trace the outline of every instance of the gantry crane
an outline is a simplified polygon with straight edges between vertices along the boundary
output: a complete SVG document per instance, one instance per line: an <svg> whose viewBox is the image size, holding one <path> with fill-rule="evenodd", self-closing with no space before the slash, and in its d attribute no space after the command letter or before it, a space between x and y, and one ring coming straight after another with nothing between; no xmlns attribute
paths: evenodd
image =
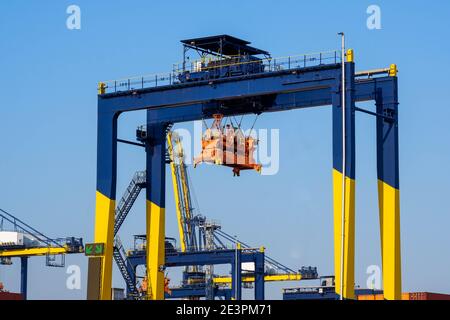
<svg viewBox="0 0 450 320"><path fill-rule="evenodd" d="M399 180L399 103L397 66L361 72L356 72L354 50L323 52L272 59L268 52L250 46L250 42L227 35L217 35L183 40L183 63L181 68L174 68L171 73L103 82L98 85L98 99L96 215L94 242L105 244L105 250L100 256L89 258L88 284L92 284L91 299L111 299L111 292L114 237L113 233L116 203L118 123L120 114L140 110L147 110L146 171L151 173L146 182L146 234L149 245L146 249L147 275L151 282L149 297L156 300L164 299L165 231L165 211L166 131L169 126L182 122L210 119L216 114L231 116L268 113L323 106L329 106L332 114L332 141L333 149L332 170L334 225L334 267L337 283L336 292L342 299L354 299L355 246L356 131L355 113L362 112L373 117L377 130L377 167L383 283L386 300L401 299L400 185ZM375 101L376 112L355 106L359 102ZM189 65L188 53L200 54L202 61Z"/></svg>
<svg viewBox="0 0 450 320"><path fill-rule="evenodd" d="M46 256L46 265L50 267L65 267L65 254L75 254L84 252L83 240L81 238L69 237L52 239L43 234L16 217L4 210L0 208L0 264L5 265L12 265L12 258L20 258L21 262L21 292L23 299L27 299L27 284L28 258L38 256Z"/></svg>

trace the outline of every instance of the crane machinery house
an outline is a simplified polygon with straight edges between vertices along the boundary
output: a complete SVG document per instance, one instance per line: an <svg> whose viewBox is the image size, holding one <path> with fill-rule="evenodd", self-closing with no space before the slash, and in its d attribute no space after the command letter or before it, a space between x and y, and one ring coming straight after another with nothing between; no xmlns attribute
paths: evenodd
<svg viewBox="0 0 450 320"><path fill-rule="evenodd" d="M227 35L218 35L207 37L182 40L184 50L183 61L182 65L177 67L179 73L178 78L181 83L187 82L218 79L226 77L260 73L264 72L263 55L266 59L271 55L266 51L249 46L250 42ZM200 56L198 60L190 61L189 56L186 55L190 49L195 50Z"/></svg>

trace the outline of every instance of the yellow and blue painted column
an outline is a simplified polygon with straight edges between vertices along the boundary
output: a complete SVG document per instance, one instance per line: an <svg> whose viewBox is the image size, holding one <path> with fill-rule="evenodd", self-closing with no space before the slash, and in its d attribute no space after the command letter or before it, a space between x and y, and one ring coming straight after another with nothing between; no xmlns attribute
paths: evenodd
<svg viewBox="0 0 450 320"><path fill-rule="evenodd" d="M96 197L94 243L104 243L104 252L100 257L89 257L88 286L88 299L111 300L112 268L114 233L115 206L116 192L117 156L117 122L118 114L102 107L99 102L98 114L97 151L97 184Z"/></svg>
<svg viewBox="0 0 450 320"><path fill-rule="evenodd" d="M242 298L242 267L241 260L242 248L240 243L236 243L235 254L235 258L233 262L231 264L232 282L231 286L232 292L232 299L235 300L241 300Z"/></svg>
<svg viewBox="0 0 450 320"><path fill-rule="evenodd" d="M400 210L399 171L399 145L398 122L398 97L397 70L396 66L392 65L390 74L394 81L392 86L378 90L376 100L377 114L382 116L377 116L377 163L380 229L381 241L382 267L384 294L385 299L390 300L400 300L402 291L401 288L401 250L400 227Z"/></svg>
<svg viewBox="0 0 450 320"><path fill-rule="evenodd" d="M147 277L149 280L149 285L147 293L147 298L153 300L164 300L164 276L165 254L165 168L166 146L166 125L160 124L147 125L147 131L148 141L146 144L146 159L147 177L146 200L146 232L147 240L146 253Z"/></svg>
<svg viewBox="0 0 450 320"><path fill-rule="evenodd" d="M354 299L354 266L355 244L355 110L354 89L355 83L354 79L355 67L353 59L345 63L346 83L346 101L345 106L342 106L342 86L341 79L337 79L336 87L333 93L332 101L333 135L333 199L334 221L334 267L335 273L336 293L346 299ZM346 108L345 127L346 131L345 142L345 171L343 167L343 139L342 135L343 123L343 118L342 107ZM342 234L342 207L343 203L342 198L343 178L345 182L344 238ZM343 284L341 293L341 274L343 277Z"/></svg>
<svg viewBox="0 0 450 320"><path fill-rule="evenodd" d="M256 255L255 268L255 279L254 288L255 300L259 301L264 300L265 294L265 280L264 282L265 268L264 264L265 258L265 248L261 246L259 251Z"/></svg>
<svg viewBox="0 0 450 320"><path fill-rule="evenodd" d="M22 256L21 258L20 256L21 264L21 275L20 290L23 300L27 300L27 296L28 268L28 258L30 258L26 256Z"/></svg>

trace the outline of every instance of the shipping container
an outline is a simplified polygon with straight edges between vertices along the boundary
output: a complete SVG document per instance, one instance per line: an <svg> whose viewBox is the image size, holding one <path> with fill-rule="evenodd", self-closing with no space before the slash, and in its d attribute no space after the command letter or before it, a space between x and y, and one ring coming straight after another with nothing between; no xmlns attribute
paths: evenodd
<svg viewBox="0 0 450 320"><path fill-rule="evenodd" d="M410 299L408 300L450 300L450 294L428 293L430 292L418 292L416 293L410 293L408 298Z"/></svg>
<svg viewBox="0 0 450 320"><path fill-rule="evenodd" d="M20 232L0 231L0 247L35 247L39 245L39 241L38 241L33 237L28 234Z"/></svg>
<svg viewBox="0 0 450 320"><path fill-rule="evenodd" d="M450 295L448 294L443 294L424 292L415 292L413 293L403 293L402 296L402 300L450 300ZM383 294L366 294L364 295L358 295L357 298L359 300L384 300L384 298Z"/></svg>
<svg viewBox="0 0 450 320"><path fill-rule="evenodd" d="M21 294L17 293L4 292L0 292L0 300L23 300L23 298Z"/></svg>

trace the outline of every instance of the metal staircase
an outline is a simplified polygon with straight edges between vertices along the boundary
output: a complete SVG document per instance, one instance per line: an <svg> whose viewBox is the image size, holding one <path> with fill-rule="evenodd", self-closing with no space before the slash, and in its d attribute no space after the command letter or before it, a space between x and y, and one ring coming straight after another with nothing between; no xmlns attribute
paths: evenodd
<svg viewBox="0 0 450 320"><path fill-rule="evenodd" d="M126 283L128 293L127 294L128 297L138 297L138 294L136 286L134 270L127 268L126 259L127 256L121 240L117 234L122 224L126 218L138 196L139 196L141 190L146 187L146 171L137 171L134 175L131 181L123 195L115 211L114 240L113 257Z"/></svg>
<svg viewBox="0 0 450 320"><path fill-rule="evenodd" d="M146 185L146 171L139 171L134 174L133 178L130 183L120 201L115 211L115 216L114 235L116 235L121 226L128 214L132 207L140 192Z"/></svg>
<svg viewBox="0 0 450 320"><path fill-rule="evenodd" d="M127 266L126 261L126 253L123 247L123 245L119 237L117 235L114 240L114 245L113 256L116 263L126 283L127 287L127 296L132 297L137 297L138 295L135 282L136 276L134 273L134 270L130 270Z"/></svg>

